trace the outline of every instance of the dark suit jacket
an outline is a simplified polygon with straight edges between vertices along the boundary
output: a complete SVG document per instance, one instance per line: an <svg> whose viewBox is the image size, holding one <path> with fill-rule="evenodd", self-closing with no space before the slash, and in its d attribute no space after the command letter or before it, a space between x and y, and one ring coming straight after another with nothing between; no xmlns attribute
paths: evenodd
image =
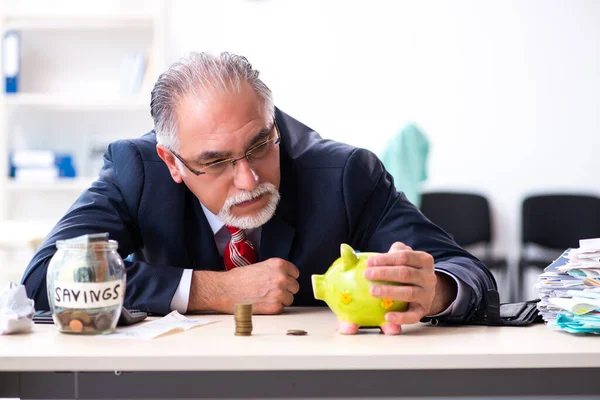
<svg viewBox="0 0 600 400"><path fill-rule="evenodd" d="M484 305L484 293L496 285L493 277L483 264L456 244L446 233L426 219L402 194L396 191L392 178L385 170L377 157L369 151L321 138L317 133L277 109L276 117L281 133L281 201L273 218L262 227L259 260L279 257L293 262L300 270L300 290L293 303L300 306L325 305L313 297L310 275L324 273L332 262L340 256L340 243L346 243L361 251L387 252L393 242L400 241L417 250L426 251L434 257L438 269L445 270L462 280L470 289L450 318L459 320L467 318ZM23 278L29 297L35 300L36 310L49 309L46 288L46 272L48 263L55 252L55 241L94 232L109 232L110 238L118 241L120 257L126 258L127 278L125 306L161 314L170 313L170 303L179 283L184 268L224 271L223 261L217 250L213 234L197 198L182 184L174 183L166 166L156 153L156 139L153 131L138 139L117 141L107 148L104 165L97 180L78 199L53 229L27 268Z"/></svg>

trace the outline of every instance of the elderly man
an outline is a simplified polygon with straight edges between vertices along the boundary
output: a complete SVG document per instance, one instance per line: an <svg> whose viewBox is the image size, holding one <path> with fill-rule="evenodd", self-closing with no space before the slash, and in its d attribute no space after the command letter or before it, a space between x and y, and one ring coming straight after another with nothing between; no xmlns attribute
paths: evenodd
<svg viewBox="0 0 600 400"><path fill-rule="evenodd" d="M45 282L47 265L55 251L55 241L90 233L108 232L119 244L119 252L127 261L126 306L160 314L176 310L182 312L207 310L230 313L237 302L252 301L255 313L274 314L291 305L308 306L323 304L313 298L310 278L313 273L323 273L339 255L340 243L347 243L356 249L383 253L369 259L366 279L401 283L405 285L373 285L372 296L410 302L408 310L386 314L392 332L430 315L460 323L484 306L484 294L496 284L487 267L458 246L447 234L427 220L394 186L392 179L376 156L369 151L322 139L316 132L274 107L271 92L245 58L227 52L217 56L197 52L175 63L160 76L152 92L151 112L155 125L154 130L138 139L117 141L109 146L98 180L78 199L50 233L22 277L29 296L35 300L37 309L49 309Z"/></svg>

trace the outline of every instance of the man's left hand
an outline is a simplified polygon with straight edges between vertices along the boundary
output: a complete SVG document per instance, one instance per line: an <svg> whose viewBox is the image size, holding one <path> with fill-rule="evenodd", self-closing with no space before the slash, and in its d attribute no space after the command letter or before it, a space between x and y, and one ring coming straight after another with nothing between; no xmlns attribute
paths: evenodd
<svg viewBox="0 0 600 400"><path fill-rule="evenodd" d="M420 251L416 251L401 242L395 242L387 253L381 254L369 257L365 276L368 280L400 283L404 285L392 285L380 284L372 285L370 292L374 297L409 302L408 310L401 312L390 312L386 314L386 320L391 323L401 325L418 323L425 315L433 315L444 311L452 302L456 295L456 285L452 278L442 273L436 274L434 267L434 259L430 254Z"/></svg>

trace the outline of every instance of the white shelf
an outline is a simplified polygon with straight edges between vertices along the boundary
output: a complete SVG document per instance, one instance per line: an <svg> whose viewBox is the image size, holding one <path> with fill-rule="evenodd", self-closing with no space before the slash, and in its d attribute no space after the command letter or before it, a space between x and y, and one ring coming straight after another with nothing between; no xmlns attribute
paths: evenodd
<svg viewBox="0 0 600 400"><path fill-rule="evenodd" d="M140 13L134 13L124 14L121 13L117 14L93 15L76 15L72 14L56 15L37 15L33 14L13 15L5 19L4 29L9 30L32 31L57 30L98 30L146 27L151 28L155 20L154 16L150 14Z"/></svg>
<svg viewBox="0 0 600 400"><path fill-rule="evenodd" d="M75 95L43 93L19 93L0 97L0 104L4 102L6 105L15 107L19 106L71 111L117 111L150 110L150 99L142 96L105 96L89 98L88 94Z"/></svg>
<svg viewBox="0 0 600 400"><path fill-rule="evenodd" d="M0 222L2 229L0 229L0 249L30 247L33 240L39 240L45 237L50 231L56 223L58 221L52 220L6 220Z"/></svg>
<svg viewBox="0 0 600 400"><path fill-rule="evenodd" d="M14 179L9 179L6 187L9 192L21 192L34 191L38 192L45 191L75 191L79 192L89 188L96 178L86 177L79 178L60 178L52 181L40 182L19 181Z"/></svg>
<svg viewBox="0 0 600 400"><path fill-rule="evenodd" d="M165 24L164 18L168 13L167 0L148 1L139 0L137 5L120 2L96 2L95 6L71 1L45 2L40 6L27 6L18 0L0 8L0 35L7 30L21 30L26 55L36 63L28 64L29 70L22 69L24 79L27 75L29 86L18 94L4 94L0 87L0 236L6 232L9 242L12 236L3 221L52 216L71 205L74 197L91 186L96 177L85 176L72 179L64 178L49 182L27 182L8 178L8 157L12 147L21 140L24 147L38 146L35 141L37 135L47 130L58 135L83 132L75 136L60 136L57 146L65 151L69 150L81 161L80 170L88 170L91 154L87 148L97 143L109 142L129 132L147 128L148 120L140 121L150 115L150 81L144 81L141 90L133 95L121 95L116 81L107 86L95 81L88 91L81 84L101 73L111 73L110 77L119 78L117 70L123 55L136 51L149 51L150 68L145 72L152 78L164 68ZM43 60L53 56L52 46L59 44L69 51L66 68L59 65L43 65ZM39 146L52 147L52 139L44 137ZM98 44L100 50L95 58L89 56L89 51ZM71 86L60 84L65 76L73 79ZM90 57L79 65L72 62L78 57ZM17 227L24 227L23 232L28 230L27 224L18 223ZM94 121L100 121L101 126L93 129Z"/></svg>

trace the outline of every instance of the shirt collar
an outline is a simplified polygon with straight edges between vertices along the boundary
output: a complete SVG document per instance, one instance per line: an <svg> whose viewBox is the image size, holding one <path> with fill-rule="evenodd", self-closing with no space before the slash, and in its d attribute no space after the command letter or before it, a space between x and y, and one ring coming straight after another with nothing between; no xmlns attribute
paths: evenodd
<svg viewBox="0 0 600 400"><path fill-rule="evenodd" d="M224 226L224 222L222 221L214 214L209 210L201 203L202 208L209 224L210 225L213 232L213 234L215 234L220 231L223 227Z"/></svg>
<svg viewBox="0 0 600 400"><path fill-rule="evenodd" d="M222 221L214 214L209 210L201 203L200 203L211 228L212 232L213 230L213 235L215 235L223 229L225 225L223 221ZM257 228L251 229L245 229L244 232L248 235L255 231Z"/></svg>

